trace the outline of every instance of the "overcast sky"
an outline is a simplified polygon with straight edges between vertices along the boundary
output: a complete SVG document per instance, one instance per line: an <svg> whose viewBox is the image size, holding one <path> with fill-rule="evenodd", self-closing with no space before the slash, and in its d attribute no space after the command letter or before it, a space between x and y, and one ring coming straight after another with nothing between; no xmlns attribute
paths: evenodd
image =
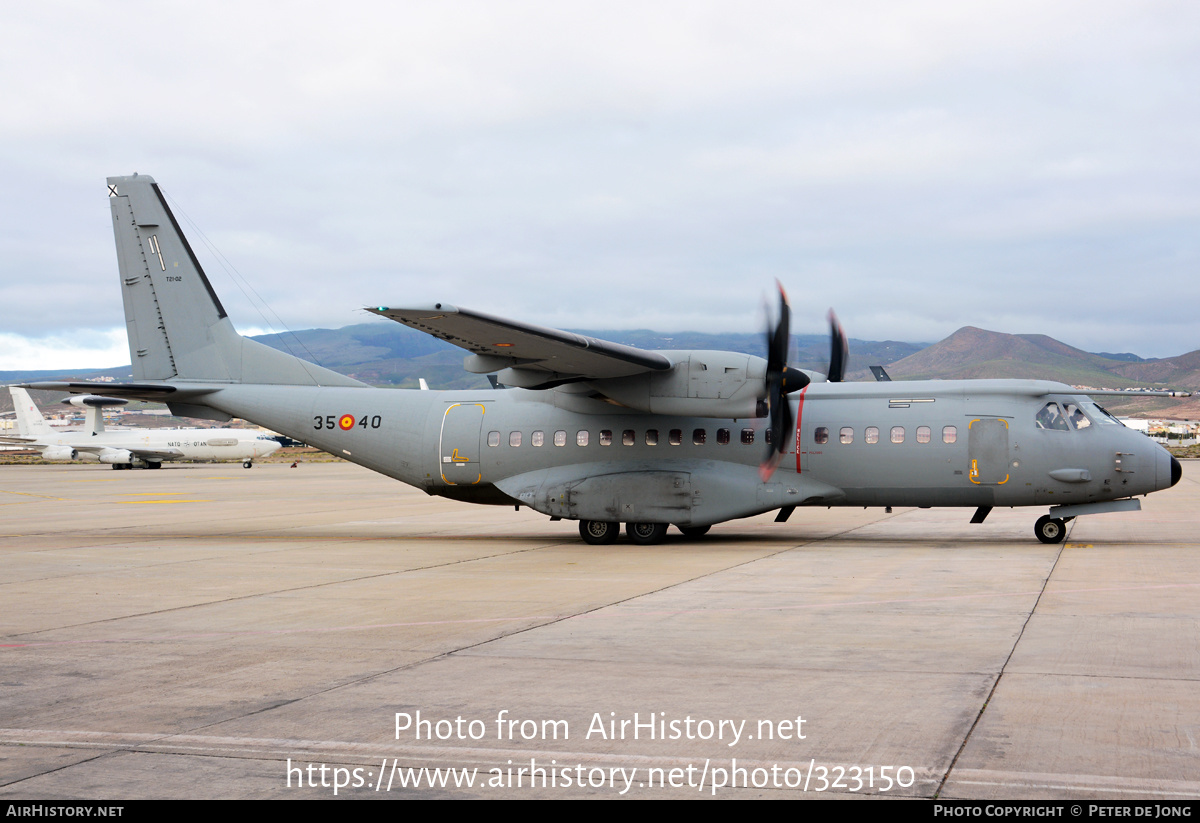
<svg viewBox="0 0 1200 823"><path fill-rule="evenodd" d="M555 327L746 331L760 328L763 298L778 277L791 294L795 332L819 332L831 305L855 338L936 341L967 324L1009 333L1044 333L1084 349L1167 357L1200 348L1200 4L1193 2L633 2L146 3L141 2L7 4L0 62L0 159L5 189L0 254L0 370L129 363L104 178L136 172L153 175L165 191L239 330L269 327L205 244L199 231L290 328L335 327L371 320L360 307L445 301Z"/></svg>

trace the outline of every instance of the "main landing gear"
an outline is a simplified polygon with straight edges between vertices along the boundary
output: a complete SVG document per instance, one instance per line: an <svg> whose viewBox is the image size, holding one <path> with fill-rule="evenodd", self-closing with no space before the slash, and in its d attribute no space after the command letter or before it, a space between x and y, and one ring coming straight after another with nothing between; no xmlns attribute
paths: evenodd
<svg viewBox="0 0 1200 823"><path fill-rule="evenodd" d="M1067 530L1066 525L1072 518L1061 519L1053 518L1049 515L1045 515L1037 520L1034 527L1035 534L1040 541L1047 544L1055 544L1063 541Z"/></svg>
<svg viewBox="0 0 1200 823"><path fill-rule="evenodd" d="M615 522L581 520L579 524L580 535L585 542L591 545L604 545L613 543L618 539L621 523ZM634 523L626 523L626 534L631 542L638 545L653 545L662 542L666 535L669 523ZM706 534L711 527L706 526L678 526L679 531L687 538L696 539Z"/></svg>
<svg viewBox="0 0 1200 823"><path fill-rule="evenodd" d="M667 523L626 523L626 533L631 542L640 545L652 545L661 542L667 533Z"/></svg>
<svg viewBox="0 0 1200 823"><path fill-rule="evenodd" d="M580 535L585 542L592 545L602 545L614 543L619 536L620 524L615 522L581 520L579 524Z"/></svg>
<svg viewBox="0 0 1200 823"><path fill-rule="evenodd" d="M253 464L251 460L247 460L243 462L243 468L248 469L252 468Z"/></svg>

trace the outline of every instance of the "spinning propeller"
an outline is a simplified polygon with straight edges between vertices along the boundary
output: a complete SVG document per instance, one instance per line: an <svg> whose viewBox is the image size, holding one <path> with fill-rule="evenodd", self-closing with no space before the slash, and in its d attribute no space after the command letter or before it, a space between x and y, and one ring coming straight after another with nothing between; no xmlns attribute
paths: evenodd
<svg viewBox="0 0 1200 823"><path fill-rule="evenodd" d="M777 282L779 293L778 321L767 332L768 363L765 378L765 394L769 407L769 433L768 450L760 466L760 478L766 483L778 466L794 432L794 417L785 395L803 388L810 383L809 375L800 369L788 369L787 358L790 342L790 308L784 288ZM848 359L848 340L832 309L828 314L831 328L831 353L827 381L839 383L843 380Z"/></svg>

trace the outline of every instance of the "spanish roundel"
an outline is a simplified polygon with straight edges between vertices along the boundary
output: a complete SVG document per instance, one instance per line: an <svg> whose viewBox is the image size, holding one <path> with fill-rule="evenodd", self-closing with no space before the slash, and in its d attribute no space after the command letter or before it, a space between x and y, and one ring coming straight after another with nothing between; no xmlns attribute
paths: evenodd
<svg viewBox="0 0 1200 823"><path fill-rule="evenodd" d="M347 414L341 416L338 421L339 425L342 430L350 430L355 425L355 418L351 415Z"/></svg>

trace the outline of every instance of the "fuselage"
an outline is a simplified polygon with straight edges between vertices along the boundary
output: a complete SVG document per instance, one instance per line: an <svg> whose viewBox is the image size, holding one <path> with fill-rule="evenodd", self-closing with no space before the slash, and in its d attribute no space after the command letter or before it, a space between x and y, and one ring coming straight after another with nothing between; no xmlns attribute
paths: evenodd
<svg viewBox="0 0 1200 823"><path fill-rule="evenodd" d="M480 503L523 504L556 517L629 521L653 519L684 525L710 523L795 505L930 506L997 506L1058 505L1112 500L1144 494L1173 485L1172 462L1166 451L1140 433L1126 428L1068 386L1040 381L979 380L878 383L815 383L791 397L797 425L782 463L767 483L756 476L767 447L764 420L675 417L633 411L566 391L486 390L449 392L305 387L231 386L209 397L208 403L435 494ZM1044 420L1050 406L1063 425Z"/></svg>
<svg viewBox="0 0 1200 823"><path fill-rule="evenodd" d="M230 461L248 461L268 456L280 447L279 442L258 432L233 429L146 429L140 430L106 431L94 434L80 431L38 436L38 445L46 459L97 462L128 463L131 455L137 460L139 454L148 455L141 462L157 462L165 460Z"/></svg>

